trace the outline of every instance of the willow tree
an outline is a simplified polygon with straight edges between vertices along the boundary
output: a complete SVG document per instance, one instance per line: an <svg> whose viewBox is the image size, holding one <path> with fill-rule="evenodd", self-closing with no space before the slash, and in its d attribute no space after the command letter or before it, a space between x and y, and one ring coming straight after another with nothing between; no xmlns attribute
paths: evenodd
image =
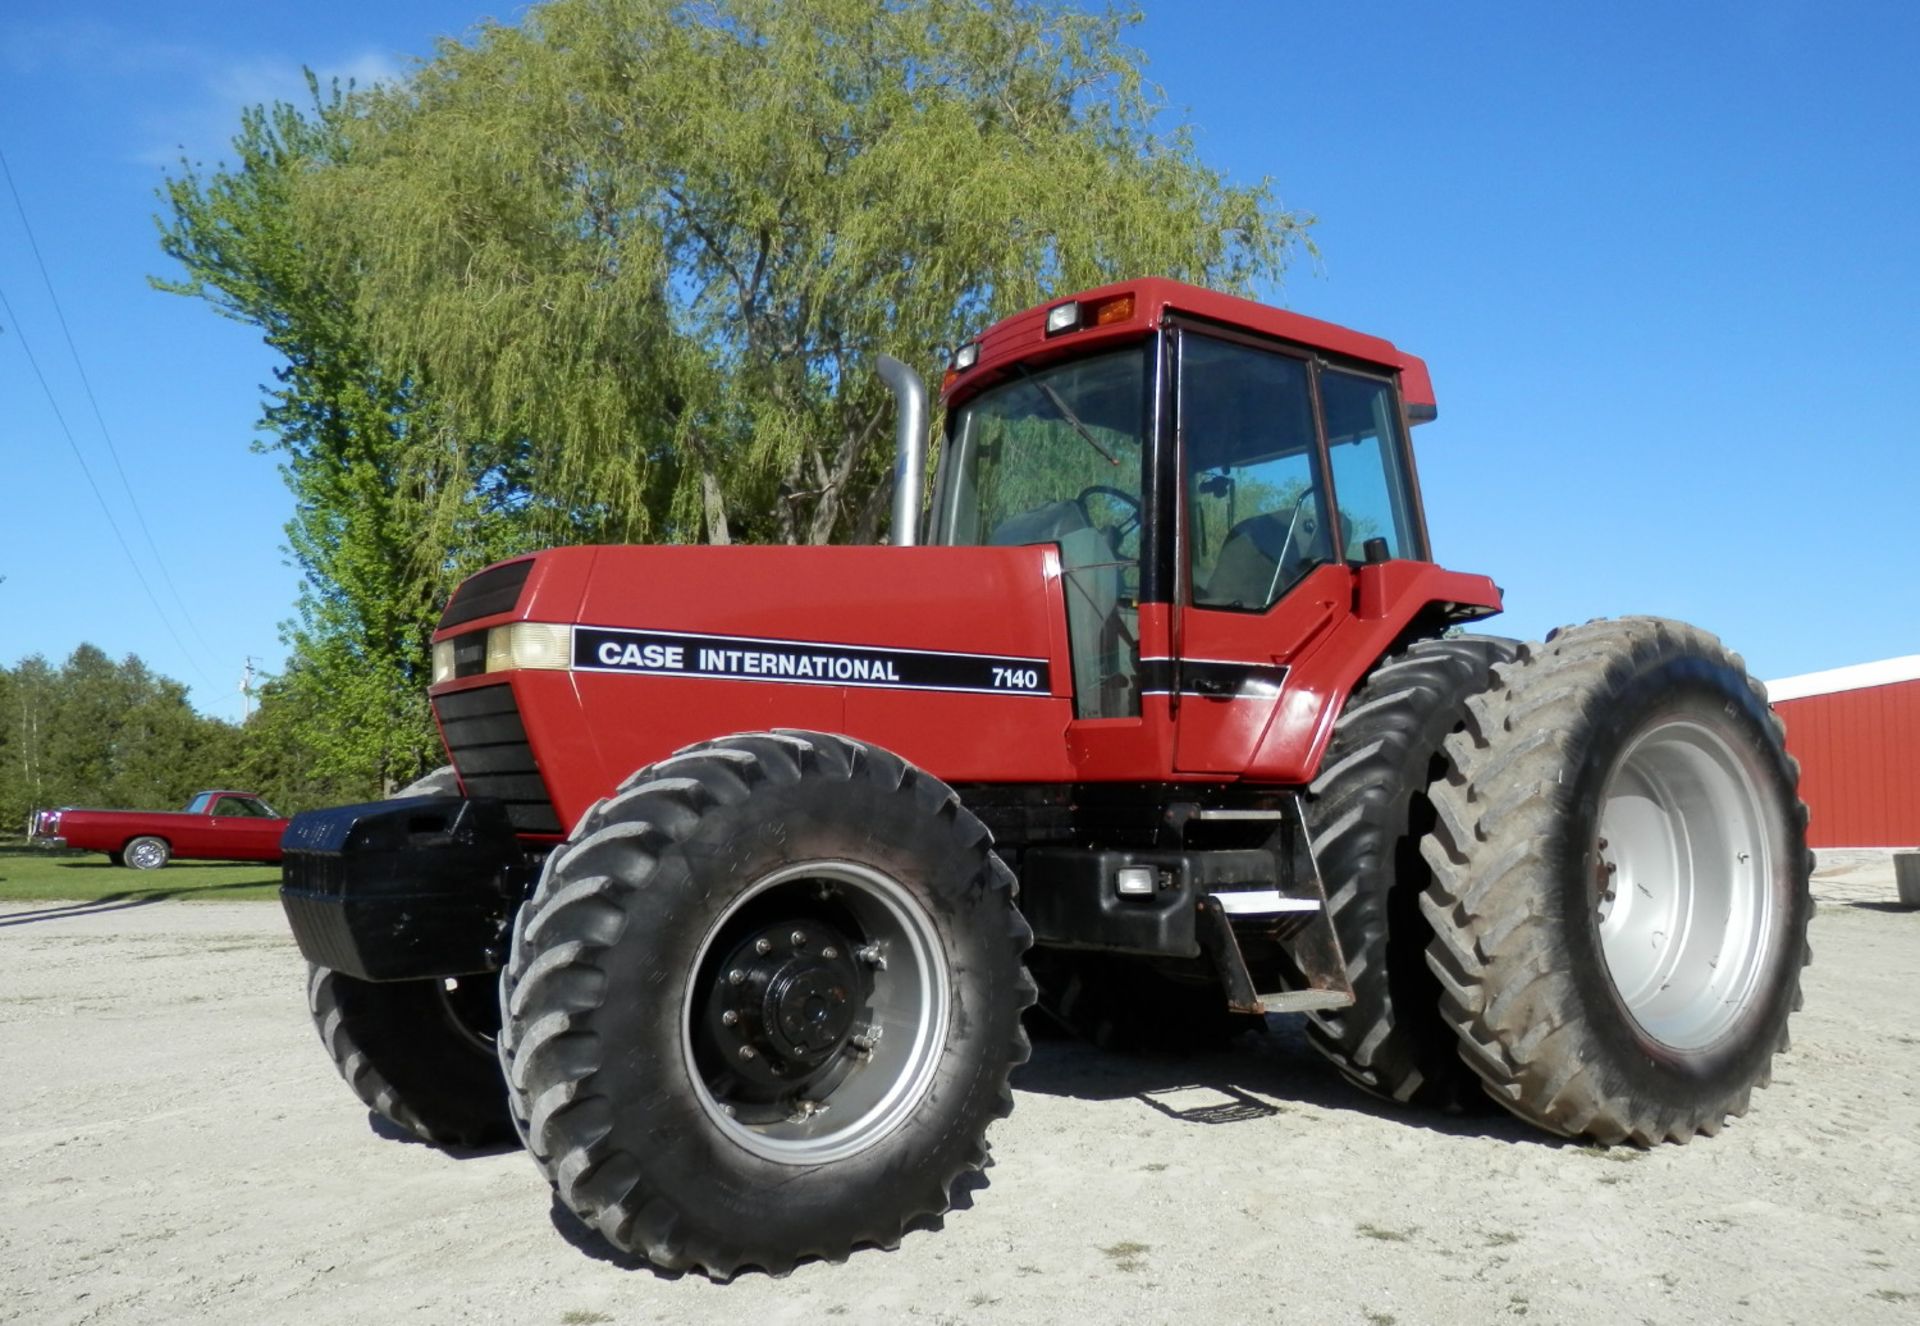
<svg viewBox="0 0 1920 1326"><path fill-rule="evenodd" d="M301 770L365 797L410 780L442 758L426 699L429 639L441 606L459 577L517 549L531 499L521 478L525 466L514 444L460 436L447 425L418 376L380 364L355 320L352 274L334 269L312 242L295 199L307 177L345 166L350 96L310 81L311 110L284 104L248 110L232 143L233 164L209 172L184 162L161 190L169 212L159 220L161 249L179 266L180 276L153 282L160 289L204 299L221 314L256 327L281 359L266 395L260 425L294 499L286 546L302 576L295 619L282 628L292 658L276 694L305 759Z"/></svg>
<svg viewBox="0 0 1920 1326"><path fill-rule="evenodd" d="M520 26L485 26L467 43L446 42L406 80L357 97L341 127L352 149L305 178L303 238L329 256L359 328L391 374L433 384L433 405L464 436L520 440L553 538L816 542L877 537L887 514L887 399L871 373L878 351L931 366L983 323L1058 291L1153 271L1240 290L1277 280L1306 223L1278 206L1268 183L1237 187L1200 161L1184 126L1163 127L1137 52L1122 42L1131 20L1018 0L556 0L530 9Z"/></svg>

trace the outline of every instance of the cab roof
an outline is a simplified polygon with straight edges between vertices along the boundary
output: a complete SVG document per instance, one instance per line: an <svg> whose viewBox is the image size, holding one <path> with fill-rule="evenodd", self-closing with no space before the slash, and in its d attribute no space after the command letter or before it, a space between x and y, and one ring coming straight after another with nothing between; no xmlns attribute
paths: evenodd
<svg viewBox="0 0 1920 1326"><path fill-rule="evenodd" d="M1158 328L1174 314L1288 342L1369 364L1398 375L1408 413L1416 422L1435 417L1436 402L1425 360L1397 349L1391 342L1331 323L1164 277L1146 277L1115 283L1054 299L992 325L978 339L978 358L966 370L949 373L941 394L943 403L951 408L1001 378L1014 361L1032 364L1084 353L1095 346L1141 337ZM1073 304L1102 306L1109 321L1047 335L1047 319L1055 309ZM1127 295L1132 295L1131 308L1121 315Z"/></svg>

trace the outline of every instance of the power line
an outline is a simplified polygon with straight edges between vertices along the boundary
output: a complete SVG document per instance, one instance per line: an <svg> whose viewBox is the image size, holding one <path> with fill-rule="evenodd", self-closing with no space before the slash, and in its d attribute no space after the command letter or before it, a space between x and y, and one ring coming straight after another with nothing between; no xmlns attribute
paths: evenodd
<svg viewBox="0 0 1920 1326"><path fill-rule="evenodd" d="M189 629L210 659L215 652L199 630L191 612L180 595L146 521L142 508L128 480L116 446L84 367L10 169L4 151L0 149L0 174L4 176L80 380L122 486L160 575Z"/></svg>
<svg viewBox="0 0 1920 1326"><path fill-rule="evenodd" d="M101 492L30 346L20 321L5 294L4 288L0 286L0 309L4 311L39 382L63 434L79 465L84 477L140 585L170 636L194 669L209 686L213 684L178 634L151 587Z"/></svg>

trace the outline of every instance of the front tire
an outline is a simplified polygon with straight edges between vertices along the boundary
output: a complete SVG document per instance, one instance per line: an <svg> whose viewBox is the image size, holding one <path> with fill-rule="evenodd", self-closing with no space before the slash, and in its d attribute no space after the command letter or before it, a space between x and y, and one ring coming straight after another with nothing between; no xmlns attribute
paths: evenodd
<svg viewBox="0 0 1920 1326"><path fill-rule="evenodd" d="M1561 630L1498 669L1493 687L1469 702L1467 728L1446 742L1449 769L1431 793L1439 819L1423 850L1435 876L1423 904L1436 935L1428 954L1466 1059L1502 1104L1548 1130L1607 1143L1685 1141L1747 1111L1752 1090L1770 1082L1773 1053L1786 1047L1788 1017L1798 1005L1811 906L1804 808L1781 725L1739 658L1704 632L1677 622L1635 617Z"/></svg>
<svg viewBox="0 0 1920 1326"><path fill-rule="evenodd" d="M371 1111L420 1140L441 1147L485 1147L515 1140L496 1049L499 1016L497 979L490 973L452 979L367 982L309 963L308 1002L314 1025L340 1076Z"/></svg>
<svg viewBox="0 0 1920 1326"><path fill-rule="evenodd" d="M499 981L493 973L391 982L368 982L309 963L308 1005L317 1033L341 1077L370 1110L416 1138L433 1145L477 1148L513 1141L516 1136L498 1058L497 1041L500 1024ZM457 796L461 790L453 768L442 766L394 793L396 797Z"/></svg>
<svg viewBox="0 0 1920 1326"><path fill-rule="evenodd" d="M1021 1015L1036 993L1020 961L1032 935L1013 904L1014 882L979 822L944 784L886 752L842 737L785 731L732 737L694 747L639 773L584 817L519 916L503 988L509 1095L530 1150L566 1205L618 1247L668 1269L698 1267L721 1279L751 1265L782 1274L803 1257L843 1258L859 1244L893 1245L914 1219L946 1210L954 1181L985 1163L985 1128L1012 1108L1007 1074L1028 1056Z"/></svg>

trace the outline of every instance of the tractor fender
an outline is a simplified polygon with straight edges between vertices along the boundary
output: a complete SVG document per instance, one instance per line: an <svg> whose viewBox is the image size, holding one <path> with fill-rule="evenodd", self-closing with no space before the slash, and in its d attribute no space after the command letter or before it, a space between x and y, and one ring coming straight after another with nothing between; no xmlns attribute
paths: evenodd
<svg viewBox="0 0 1920 1326"><path fill-rule="evenodd" d="M1304 785L1316 776L1335 723L1351 692L1385 655L1410 635L1438 634L1451 625L1480 620L1502 610L1502 592L1487 576L1450 571L1428 562L1397 560L1364 565L1355 572L1351 610L1295 663L1281 697L1242 774L1246 782Z"/></svg>

